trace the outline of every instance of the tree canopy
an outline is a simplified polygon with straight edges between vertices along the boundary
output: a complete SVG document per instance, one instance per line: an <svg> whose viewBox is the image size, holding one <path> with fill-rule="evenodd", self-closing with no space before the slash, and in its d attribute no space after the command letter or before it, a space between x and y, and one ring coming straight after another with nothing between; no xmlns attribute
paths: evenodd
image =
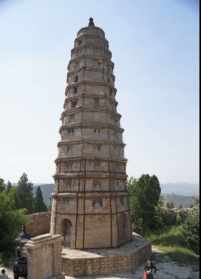
<svg viewBox="0 0 201 279"><path fill-rule="evenodd" d="M200 205L199 202L200 201L196 202L195 203L192 208L191 208L189 213L184 224L183 225L183 229L184 237L186 241L188 247L194 251L195 253L199 254L200 250L199 251L200 247L200 220L199 209Z"/></svg>
<svg viewBox="0 0 201 279"><path fill-rule="evenodd" d="M161 191L160 184L158 179L155 175L151 176L146 174L137 179L131 178L128 183L128 187L130 199L131 215L135 226L135 230L141 233L155 228L158 224L158 220L157 207L160 201L160 195Z"/></svg>
<svg viewBox="0 0 201 279"><path fill-rule="evenodd" d="M28 178L26 173L23 173L19 180L17 184L16 193L16 204L17 208L24 208L26 209L28 214L33 213L34 209L34 205L33 188L33 184L28 181Z"/></svg>
<svg viewBox="0 0 201 279"><path fill-rule="evenodd" d="M26 220L25 213L23 209L18 209L16 208L15 199L16 189L17 188L13 187L8 191L6 190L6 186L1 178L1 188L1 189L5 189L0 191L0 259L4 259L11 255L15 244L15 240L21 228L22 224L24 224ZM2 187L3 183L5 187Z"/></svg>
<svg viewBox="0 0 201 279"><path fill-rule="evenodd" d="M39 187L37 187L35 199L34 204L34 211L36 212L40 212L47 211L47 207L44 202L43 197L41 190L41 188Z"/></svg>

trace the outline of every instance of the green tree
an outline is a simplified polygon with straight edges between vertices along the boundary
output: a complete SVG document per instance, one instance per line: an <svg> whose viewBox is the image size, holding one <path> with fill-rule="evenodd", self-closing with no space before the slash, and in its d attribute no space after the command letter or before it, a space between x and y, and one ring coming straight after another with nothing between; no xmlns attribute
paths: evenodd
<svg viewBox="0 0 201 279"><path fill-rule="evenodd" d="M200 241L200 226L199 211L199 207L200 207L199 203L195 203L193 207L190 209L187 217L185 222L183 226L183 231L184 237L188 247L194 251L195 253L199 254L200 250L199 251Z"/></svg>
<svg viewBox="0 0 201 279"><path fill-rule="evenodd" d="M147 174L141 176L138 180L133 178L129 179L128 187L130 199L130 203L132 220L135 226L135 230L141 233L146 232L150 230L156 229L161 221L161 218L159 213L160 197L161 190L159 180L155 175L151 176Z"/></svg>
<svg viewBox="0 0 201 279"><path fill-rule="evenodd" d="M44 202L42 192L40 188L41 187L37 187L35 199L34 204L34 211L36 212L40 212L47 211L47 207Z"/></svg>
<svg viewBox="0 0 201 279"><path fill-rule="evenodd" d="M10 190L12 187L12 183L9 181L8 181L6 186L6 190L9 191L10 191Z"/></svg>
<svg viewBox="0 0 201 279"><path fill-rule="evenodd" d="M33 188L33 184L28 181L28 178L26 174L24 172L17 184L16 195L16 204L17 208L25 208L29 214L33 212L34 206Z"/></svg>
<svg viewBox="0 0 201 279"><path fill-rule="evenodd" d="M0 180L0 192L3 192L5 189L5 184L3 179L1 177Z"/></svg>
<svg viewBox="0 0 201 279"><path fill-rule="evenodd" d="M0 259L3 261L9 257L13 252L13 251L15 244L15 240L19 233L22 225L23 224L25 223L26 219L24 212L24 210L20 209L16 209L15 199L16 189L14 186L8 193L5 188L5 190L0 192Z"/></svg>

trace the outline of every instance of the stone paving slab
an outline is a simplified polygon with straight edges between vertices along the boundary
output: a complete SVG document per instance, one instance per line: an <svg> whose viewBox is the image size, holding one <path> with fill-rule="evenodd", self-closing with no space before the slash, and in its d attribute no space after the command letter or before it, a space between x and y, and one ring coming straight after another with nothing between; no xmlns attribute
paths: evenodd
<svg viewBox="0 0 201 279"><path fill-rule="evenodd" d="M130 254L132 252L137 250L151 242L146 240L137 234L133 234L133 240L117 248L97 249L91 249L81 250L77 249L63 248L62 253L62 257L65 258L71 259L94 258L113 256L126 256Z"/></svg>

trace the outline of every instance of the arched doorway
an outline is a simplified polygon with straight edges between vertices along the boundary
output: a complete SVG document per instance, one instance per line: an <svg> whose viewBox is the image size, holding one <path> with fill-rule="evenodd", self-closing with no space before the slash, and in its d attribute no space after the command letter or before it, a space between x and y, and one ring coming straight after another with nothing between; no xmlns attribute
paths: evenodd
<svg viewBox="0 0 201 279"><path fill-rule="evenodd" d="M64 239L64 247L70 247L71 239L72 228L72 224L70 220L66 219L64 219L62 223L62 232Z"/></svg>

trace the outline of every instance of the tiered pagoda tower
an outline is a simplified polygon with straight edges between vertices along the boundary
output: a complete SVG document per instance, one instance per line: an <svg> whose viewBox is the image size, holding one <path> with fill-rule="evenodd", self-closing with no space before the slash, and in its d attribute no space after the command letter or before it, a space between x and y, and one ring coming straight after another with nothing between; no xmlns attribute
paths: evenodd
<svg viewBox="0 0 201 279"><path fill-rule="evenodd" d="M93 19L90 18L88 27L82 28L78 33L74 43L74 47L71 52L71 59L68 66L67 83L65 94L64 110L61 116L62 124L60 130L61 140L58 144L59 153L56 161L55 192L53 196L51 223L51 233L64 235L64 246L81 249L88 248L102 248L117 247L131 240L131 228L129 215L126 168L126 160L124 156L124 145L122 139L123 130L120 126L121 115L117 112L117 103L115 99L116 91L114 84L115 80L113 73L114 64L111 60L111 53L103 30L94 25Z"/></svg>

